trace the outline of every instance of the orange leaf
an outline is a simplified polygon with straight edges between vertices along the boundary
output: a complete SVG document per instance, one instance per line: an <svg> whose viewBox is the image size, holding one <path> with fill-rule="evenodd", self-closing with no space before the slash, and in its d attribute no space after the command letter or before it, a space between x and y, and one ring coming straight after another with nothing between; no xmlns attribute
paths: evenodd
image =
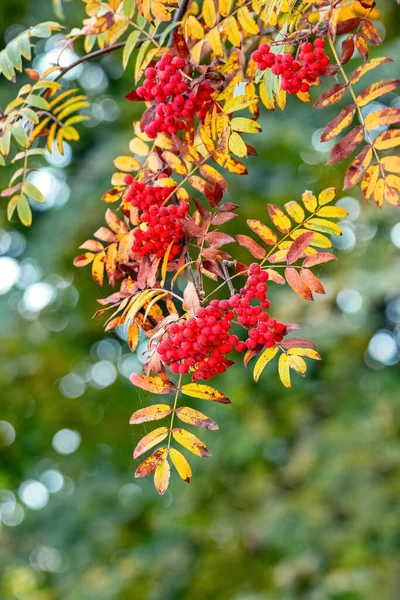
<svg viewBox="0 0 400 600"><path fill-rule="evenodd" d="M131 382L136 386L152 393L161 394L165 394L173 392L177 388L175 388L173 383L169 381L164 381L158 376L154 377L148 376L138 373L133 373L130 378Z"/></svg>
<svg viewBox="0 0 400 600"><path fill-rule="evenodd" d="M325 290L320 280L308 269L301 269L300 276L306 286L314 292L320 294L324 294Z"/></svg>
<svg viewBox="0 0 400 600"><path fill-rule="evenodd" d="M245 235L240 234L236 236L237 240L241 246L245 247L254 257L258 259L262 259L266 255L266 251L257 243L250 237Z"/></svg>
<svg viewBox="0 0 400 600"><path fill-rule="evenodd" d="M300 235L293 243L287 255L286 260L288 265L293 264L297 260L304 255L305 250L309 247L314 236L314 232L307 232Z"/></svg>
<svg viewBox="0 0 400 600"><path fill-rule="evenodd" d="M135 351L138 345L139 339L139 329L138 325L134 322L129 325L127 332L127 341L130 349L133 353Z"/></svg>
<svg viewBox="0 0 400 600"><path fill-rule="evenodd" d="M295 268L291 267L287 267L285 270L285 276L287 281L289 285L295 292L297 294L304 299L312 301L313 299L312 293L308 286L304 282Z"/></svg>
<svg viewBox="0 0 400 600"><path fill-rule="evenodd" d="M167 427L160 427L152 431L141 439L137 445L134 450L133 457L135 459L141 455L166 438L168 434L169 430Z"/></svg>
<svg viewBox="0 0 400 600"><path fill-rule="evenodd" d="M358 183L362 178L366 169L369 165L371 161L373 153L371 145L366 145L363 149L355 158L346 172L344 180L344 189L348 189L352 187Z"/></svg>
<svg viewBox="0 0 400 600"><path fill-rule="evenodd" d="M74 259L73 263L75 267L82 267L86 266L92 262L94 258L94 254L90 252L87 252L79 256Z"/></svg>
<svg viewBox="0 0 400 600"><path fill-rule="evenodd" d="M152 454L140 464L135 473L135 477L143 477L147 476L156 470L157 466L165 459L167 452L167 448L160 448Z"/></svg>
<svg viewBox="0 0 400 600"><path fill-rule="evenodd" d="M318 253L308 257L303 261L303 267L311 267L316 265L325 263L332 260L336 260L336 258L333 254L326 252L318 252Z"/></svg>
<svg viewBox="0 0 400 600"><path fill-rule="evenodd" d="M131 424L138 424L146 422L151 421L159 420L171 414L172 410L171 406L166 404L155 404L138 410L134 413L132 415L129 422Z"/></svg>
<svg viewBox="0 0 400 600"><path fill-rule="evenodd" d="M105 265L104 261L106 254L103 250L102 252L98 253L93 260L92 267L92 274L93 280L101 286L103 284L104 276Z"/></svg>

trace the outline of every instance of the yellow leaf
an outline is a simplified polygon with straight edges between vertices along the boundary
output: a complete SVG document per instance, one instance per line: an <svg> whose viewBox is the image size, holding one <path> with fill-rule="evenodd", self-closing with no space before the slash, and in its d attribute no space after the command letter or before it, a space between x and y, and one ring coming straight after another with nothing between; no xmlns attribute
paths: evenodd
<svg viewBox="0 0 400 600"><path fill-rule="evenodd" d="M183 385L181 390L183 394L193 397L212 401L224 404L229 404L230 400L223 394L217 390L209 386L195 383Z"/></svg>
<svg viewBox="0 0 400 600"><path fill-rule="evenodd" d="M316 214L320 217L331 218L344 218L348 216L348 214L347 210L341 207L335 206L329 206L331 207L326 206L319 209Z"/></svg>
<svg viewBox="0 0 400 600"><path fill-rule="evenodd" d="M300 205L300 204L295 201L290 201L284 205L286 210L291 218L296 222L298 223L302 223L305 218L305 214L304 211Z"/></svg>
<svg viewBox="0 0 400 600"><path fill-rule="evenodd" d="M143 437L136 446L134 450L133 457L135 459L141 455L146 452L154 446L159 443L167 437L169 430L167 427L160 427L152 431L148 434Z"/></svg>
<svg viewBox="0 0 400 600"><path fill-rule="evenodd" d="M247 222L248 226L268 245L274 245L278 240L278 236L270 228L265 225L259 220L249 219Z"/></svg>
<svg viewBox="0 0 400 600"><path fill-rule="evenodd" d="M268 362L274 358L278 351L278 346L273 346L275 347L265 349L258 359L254 367L253 377L256 382L258 381L261 374Z"/></svg>
<svg viewBox="0 0 400 600"><path fill-rule="evenodd" d="M174 238L170 243L165 253L163 260L161 272L161 285L163 288L166 279L168 263L170 256L171 249L175 242Z"/></svg>
<svg viewBox="0 0 400 600"><path fill-rule="evenodd" d="M176 390L171 382L166 382L158 376L153 377L144 375L137 373L133 373L130 378L131 381L134 385L152 393L159 394L166 394Z"/></svg>
<svg viewBox="0 0 400 600"><path fill-rule="evenodd" d="M129 173L129 172L136 171L140 170L141 164L137 160L132 157L128 156L118 156L114 161L115 167L121 171Z"/></svg>
<svg viewBox="0 0 400 600"><path fill-rule="evenodd" d="M385 157L381 159L381 164L385 170L391 173L400 173L400 157L396 156L388 156L390 157Z"/></svg>
<svg viewBox="0 0 400 600"><path fill-rule="evenodd" d="M391 108L387 107L376 111L369 114L365 117L365 125L368 130L372 130L381 127L400 122L400 108Z"/></svg>
<svg viewBox="0 0 400 600"><path fill-rule="evenodd" d="M385 180L381 177L376 183L376 184L373 191L374 200L379 207L381 207L383 203L385 192Z"/></svg>
<svg viewBox="0 0 400 600"><path fill-rule="evenodd" d="M241 110L248 107L249 103L249 99L244 95L240 95L234 97L226 102L225 103L223 108L224 114L229 114L236 111Z"/></svg>
<svg viewBox="0 0 400 600"><path fill-rule="evenodd" d="M371 70L376 68L382 64L386 62L391 62L391 59L383 57L378 57L380 58L375 58L368 61L356 69L350 79L350 83L353 85L359 81L361 77Z"/></svg>
<svg viewBox="0 0 400 600"><path fill-rule="evenodd" d="M171 460L177 471L182 480L189 483L192 476L192 471L190 466L188 462L181 452L175 449L171 448L170 451L170 456Z"/></svg>
<svg viewBox="0 0 400 600"><path fill-rule="evenodd" d="M305 227L314 231L318 231L330 235L337 235L339 236L343 234L340 228L337 224L331 222L324 219L317 218L313 218L308 221L305 225Z"/></svg>
<svg viewBox="0 0 400 600"><path fill-rule="evenodd" d="M372 194L377 181L379 176L379 165L371 165L367 170L361 182L361 189L363 194L366 199L370 198Z"/></svg>
<svg viewBox="0 0 400 600"><path fill-rule="evenodd" d="M128 327L127 334L127 341L130 349L133 353L135 351L138 345L139 341L139 330L138 325L134 322Z"/></svg>
<svg viewBox="0 0 400 600"><path fill-rule="evenodd" d="M178 174L183 176L187 174L187 170L185 165L183 161L177 156L172 152L166 150L163 152L162 157L171 168Z"/></svg>
<svg viewBox="0 0 400 600"><path fill-rule="evenodd" d="M172 432L173 438L180 444L184 447L189 450L194 454L203 457L207 457L211 455L204 443L198 438L196 436L181 428L175 428Z"/></svg>
<svg viewBox="0 0 400 600"><path fill-rule="evenodd" d="M167 454L167 448L160 448L153 453L144 461L140 464L135 473L135 477L144 477L152 473L157 467L165 458Z"/></svg>
<svg viewBox="0 0 400 600"><path fill-rule="evenodd" d="M225 17L230 13L232 6L232 0L218 0L219 11L222 16Z"/></svg>
<svg viewBox="0 0 400 600"><path fill-rule="evenodd" d="M243 6L238 11L238 19L240 24L244 31L251 34L256 35L259 33L259 28L256 22L251 15L247 7Z"/></svg>
<svg viewBox="0 0 400 600"><path fill-rule="evenodd" d="M198 427L203 427L209 430L218 430L219 428L216 422L211 419L201 412L189 407L181 407L176 410L176 416L182 421L188 424Z"/></svg>
<svg viewBox="0 0 400 600"><path fill-rule="evenodd" d="M386 179L387 184L391 187L395 188L396 190L400 191L400 179L398 176L394 175L388 175Z"/></svg>
<svg viewBox="0 0 400 600"><path fill-rule="evenodd" d="M289 364L289 360L287 355L285 354L281 354L279 358L278 366L278 370L280 378L282 382L285 387L290 388L291 386L290 375Z"/></svg>
<svg viewBox="0 0 400 600"><path fill-rule="evenodd" d="M317 206L317 200L315 196L311 191L307 190L302 195L302 200L306 208L309 212L313 212L316 210Z"/></svg>
<svg viewBox="0 0 400 600"><path fill-rule="evenodd" d="M289 367L297 372L298 374L303 375L306 373L307 366L306 363L303 358L302 358L298 355L289 355L288 358Z"/></svg>
<svg viewBox="0 0 400 600"><path fill-rule="evenodd" d="M319 195L318 198L318 202L320 206L325 206L323 205L327 204L332 201L335 197L336 193L336 189L332 187L324 189Z"/></svg>
<svg viewBox="0 0 400 600"><path fill-rule="evenodd" d="M288 354L290 355L305 356L312 359L317 360L322 360L320 354L315 350L311 348L303 348L299 347L301 348L292 348L288 350Z"/></svg>
<svg viewBox="0 0 400 600"><path fill-rule="evenodd" d="M107 254L103 251L98 253L95 257L92 264L92 276L94 280L100 287L103 283L105 266L104 259Z"/></svg>
<svg viewBox="0 0 400 600"><path fill-rule="evenodd" d="M169 463L167 459L166 459L159 463L155 471L154 478L154 484L159 494L162 495L167 491L169 483L170 475L170 467Z"/></svg>
<svg viewBox="0 0 400 600"><path fill-rule="evenodd" d="M205 22L208 27L211 28L216 24L216 13L215 9L214 0L204 0L203 4L202 13Z"/></svg>
<svg viewBox="0 0 400 600"><path fill-rule="evenodd" d="M243 140L237 132L233 132L229 138L229 148L231 152L240 158L247 157L247 146Z"/></svg>
<svg viewBox="0 0 400 600"><path fill-rule="evenodd" d="M144 141L139 138L136 137L131 140L129 144L129 150L134 154L141 156L146 156L149 154L149 150L148 146Z"/></svg>
<svg viewBox="0 0 400 600"><path fill-rule="evenodd" d="M280 232L285 234L289 232L291 228L291 223L289 218L285 214L279 207L275 205L269 204L267 207L271 220Z"/></svg>
<svg viewBox="0 0 400 600"><path fill-rule="evenodd" d="M360 107L365 106L377 98L387 93L392 91L397 88L400 84L400 80L392 78L381 80L372 84L361 92L356 99L356 104Z"/></svg>
<svg viewBox="0 0 400 600"><path fill-rule="evenodd" d="M222 45L220 36L217 27L214 27L206 36L206 38L210 45L212 49L212 50L216 56L223 56L224 54L223 46Z"/></svg>
<svg viewBox="0 0 400 600"><path fill-rule="evenodd" d="M159 179L155 181L154 186L157 187L175 187L177 184L175 180L169 177L167 177L165 178Z"/></svg>
<svg viewBox="0 0 400 600"><path fill-rule="evenodd" d="M261 131L261 126L254 120L242 117L236 117L231 120L231 128L235 131L243 132L248 133L257 133Z"/></svg>
<svg viewBox="0 0 400 600"><path fill-rule="evenodd" d="M396 147L400 145L400 129L391 129L393 130L386 131L380 134L374 141L373 146L378 150L385 150Z"/></svg>
<svg viewBox="0 0 400 600"><path fill-rule="evenodd" d="M185 24L186 30L186 34L189 38L194 39L202 39L204 36L204 31L203 27L199 22L193 15L189 15L187 19Z"/></svg>
<svg viewBox="0 0 400 600"><path fill-rule="evenodd" d="M241 43L241 39L240 32L236 19L232 16L231 16L223 20L223 28L226 35L229 41L233 46L240 47Z"/></svg>

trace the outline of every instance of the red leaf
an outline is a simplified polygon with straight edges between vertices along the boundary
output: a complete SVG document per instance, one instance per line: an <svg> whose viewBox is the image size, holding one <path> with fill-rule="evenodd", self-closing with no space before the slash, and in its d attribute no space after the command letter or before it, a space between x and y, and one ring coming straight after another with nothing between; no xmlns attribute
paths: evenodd
<svg viewBox="0 0 400 600"><path fill-rule="evenodd" d="M314 232L305 232L298 237L293 243L287 255L286 260L288 265L292 264L301 257L303 256L304 252L309 246L314 236Z"/></svg>
<svg viewBox="0 0 400 600"><path fill-rule="evenodd" d="M346 63L350 60L353 55L355 46L353 36L348 36L342 43L340 60L342 65Z"/></svg>
<svg viewBox="0 0 400 600"><path fill-rule="evenodd" d="M335 103L341 100L345 93L347 86L346 84L335 84L328 90L321 95L317 101L314 106L317 110L324 107Z"/></svg>
<svg viewBox="0 0 400 600"><path fill-rule="evenodd" d="M136 90L134 89L125 95L125 97L128 101L132 101L134 102L139 101L143 102L143 98L139 97L137 94Z"/></svg>
<svg viewBox="0 0 400 600"><path fill-rule="evenodd" d="M304 299L312 301L313 299L312 293L308 286L304 283L296 269L292 267L287 267L285 270L285 276L287 281L290 286L295 292L297 294Z"/></svg>
<svg viewBox="0 0 400 600"><path fill-rule="evenodd" d="M239 216L235 213L227 211L226 211L216 215L212 221L212 224L218 226L223 224Z"/></svg>
<svg viewBox="0 0 400 600"><path fill-rule="evenodd" d="M255 258L260 259L264 258L266 253L265 249L263 248L251 238L248 236L240 234L236 236L238 241L240 245L246 248Z"/></svg>
<svg viewBox="0 0 400 600"><path fill-rule="evenodd" d="M361 21L361 17L354 17L356 18L351 18L344 21L338 23L336 29L336 31L337 35L341 35L346 34L351 32L359 25Z"/></svg>
<svg viewBox="0 0 400 600"><path fill-rule="evenodd" d="M215 246L219 247L226 244L232 243L236 242L234 238L227 234L222 232L212 231L213 232L209 232L205 237L205 240L214 246Z"/></svg>
<svg viewBox="0 0 400 600"><path fill-rule="evenodd" d="M303 267L311 267L316 265L325 263L332 260L336 260L336 257L332 254L328 252L320 252L318 253L313 255L306 258L303 262Z"/></svg>
<svg viewBox="0 0 400 600"><path fill-rule="evenodd" d="M341 161L345 159L352 154L357 147L362 141L364 137L364 128L360 125L355 127L345 136L332 148L327 165L331 165Z"/></svg>
<svg viewBox="0 0 400 600"><path fill-rule="evenodd" d="M306 340L298 338L290 338L292 339L282 341L280 344L283 348L287 349L301 347L309 348L313 348L316 349L316 345L312 342L310 340Z"/></svg>

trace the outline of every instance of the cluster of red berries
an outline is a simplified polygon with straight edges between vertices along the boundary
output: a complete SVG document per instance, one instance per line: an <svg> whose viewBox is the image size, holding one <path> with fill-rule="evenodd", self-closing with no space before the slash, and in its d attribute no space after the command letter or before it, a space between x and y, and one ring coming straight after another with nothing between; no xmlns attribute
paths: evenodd
<svg viewBox="0 0 400 600"><path fill-rule="evenodd" d="M319 38L314 41L314 46L308 41L301 44L298 60L295 60L290 53L279 54L277 55L270 51L270 45L263 43L252 55L253 60L257 63L257 68L262 71L270 68L274 75L280 75L282 79L281 84L281 89L286 91L290 94L295 94L308 91L311 83L317 81L318 77L326 74L329 63L329 57L325 55L325 41Z"/></svg>
<svg viewBox="0 0 400 600"><path fill-rule="evenodd" d="M241 353L247 349L258 350L271 347L281 340L286 333L286 326L269 317L263 310L269 307L270 303L266 298L268 274L260 269L259 264L252 264L249 269L249 276L244 288L227 300L213 300L208 307L198 309L193 317L172 325L169 329L168 336L156 347L162 360L174 373L187 374L191 368L193 372L192 381L206 380L224 372L233 362L226 357L233 349ZM230 327L235 315L239 324L248 329L248 339L244 342L238 340L237 336L230 334ZM254 306L249 303L256 299L259 304Z"/></svg>
<svg viewBox="0 0 400 600"><path fill-rule="evenodd" d="M233 348L241 344L236 336L229 333L231 322L234 317L234 312L230 309L228 301L213 300L208 307L198 309L194 317L174 324L169 328L168 337L161 342L157 348L163 362L168 365L173 373L187 374L190 368L195 368L193 375L193 380L207 380L216 375L224 373L229 365L234 364L226 358L226 354L230 353Z"/></svg>
<svg viewBox="0 0 400 600"><path fill-rule="evenodd" d="M179 57L173 57L170 53L166 53L153 67L148 67L145 71L145 81L137 90L137 95L145 100L157 103L154 120L144 126L144 131L150 138L154 139L160 131L170 136L185 128L187 118L193 117L197 111L198 119L203 119L210 105L213 89L205 81L199 85L195 94L189 87L189 83L184 78L182 71L186 65L186 61Z"/></svg>
<svg viewBox="0 0 400 600"><path fill-rule="evenodd" d="M185 236L185 232L180 221L187 216L189 208L189 203L183 202L179 206L171 205L161 207L155 204L151 205L148 209L143 211L140 216L141 225L134 230L134 239L132 247L132 252L137 252L142 256L153 254L160 257L164 257L171 243L173 243L169 252L170 259L173 259L181 250L182 241Z"/></svg>
<svg viewBox="0 0 400 600"><path fill-rule="evenodd" d="M124 182L129 185L129 187L126 192L125 197L126 201L130 202L132 206L137 208L141 211L147 210L152 206L160 206L169 198L175 189L171 187L156 187L147 183L141 182L133 179L132 175L126 175L124 178Z"/></svg>

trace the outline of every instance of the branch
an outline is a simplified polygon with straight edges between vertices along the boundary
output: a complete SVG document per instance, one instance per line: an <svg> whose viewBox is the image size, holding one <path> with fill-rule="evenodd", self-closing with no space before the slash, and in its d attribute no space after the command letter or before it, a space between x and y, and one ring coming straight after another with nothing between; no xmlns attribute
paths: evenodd
<svg viewBox="0 0 400 600"><path fill-rule="evenodd" d="M222 260L220 263L221 265L225 280L228 286L230 293L231 296L235 295L236 292L231 280L231 279L227 266L226 261Z"/></svg>
<svg viewBox="0 0 400 600"><path fill-rule="evenodd" d="M182 0L182 1L178 9L174 15L173 23L177 23L181 20L185 13L189 4L190 0ZM171 31L168 41L168 46L171 47L173 43L173 39L175 28Z"/></svg>

